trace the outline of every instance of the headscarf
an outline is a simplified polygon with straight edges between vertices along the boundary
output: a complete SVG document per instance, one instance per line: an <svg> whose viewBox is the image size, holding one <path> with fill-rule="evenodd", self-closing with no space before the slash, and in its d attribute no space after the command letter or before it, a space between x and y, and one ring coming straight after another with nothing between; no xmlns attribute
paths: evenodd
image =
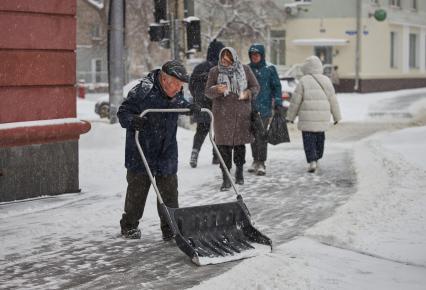
<svg viewBox="0 0 426 290"><path fill-rule="evenodd" d="M247 81L246 76L243 65L239 60L236 51L231 47L225 47L221 50L219 59L218 66L219 73L217 83L221 84L225 83L230 91L238 95L244 91L247 87ZM234 61L232 65L226 67L221 64L221 57L225 50L229 50L232 55Z"/></svg>

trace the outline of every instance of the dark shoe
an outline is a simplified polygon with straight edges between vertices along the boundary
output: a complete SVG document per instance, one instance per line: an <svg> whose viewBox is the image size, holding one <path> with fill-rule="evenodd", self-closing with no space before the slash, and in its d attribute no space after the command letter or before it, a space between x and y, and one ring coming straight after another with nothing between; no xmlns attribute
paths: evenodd
<svg viewBox="0 0 426 290"><path fill-rule="evenodd" d="M230 189L232 185L228 177L224 172L223 175L223 182L220 188L220 191L228 191Z"/></svg>
<svg viewBox="0 0 426 290"><path fill-rule="evenodd" d="M243 185L244 183L243 170L243 166L237 166L235 176L236 180L236 184Z"/></svg>
<svg viewBox="0 0 426 290"><path fill-rule="evenodd" d="M248 172L252 173L256 173L258 169L259 163L258 161L253 161L252 165L249 167Z"/></svg>
<svg viewBox="0 0 426 290"><path fill-rule="evenodd" d="M190 162L190 166L193 168L197 167L197 162L198 158L199 150L195 149L193 149L191 155Z"/></svg>
<svg viewBox="0 0 426 290"><path fill-rule="evenodd" d="M163 241L168 241L172 240L174 236L172 232L163 232L162 237Z"/></svg>
<svg viewBox="0 0 426 290"><path fill-rule="evenodd" d="M137 228L135 229L127 229L129 230L122 229L121 232L122 236L127 239L140 239L141 237L141 231Z"/></svg>
<svg viewBox="0 0 426 290"><path fill-rule="evenodd" d="M219 157L215 154L213 155L212 164L218 165L216 164L220 164L220 162Z"/></svg>

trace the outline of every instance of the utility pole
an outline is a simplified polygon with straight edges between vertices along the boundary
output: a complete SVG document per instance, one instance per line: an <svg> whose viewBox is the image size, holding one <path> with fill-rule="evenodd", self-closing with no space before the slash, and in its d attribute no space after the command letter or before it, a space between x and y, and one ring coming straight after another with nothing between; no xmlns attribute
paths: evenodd
<svg viewBox="0 0 426 290"><path fill-rule="evenodd" d="M355 78L354 89L355 91L359 91L360 71L361 51L361 38L362 34L361 27L361 21L362 5L361 0L357 0L356 3L356 42L355 63Z"/></svg>
<svg viewBox="0 0 426 290"><path fill-rule="evenodd" d="M182 22L184 15L184 0L168 0L168 8L170 27L171 31L170 36L170 41L171 55L172 59L180 60L181 45L183 38Z"/></svg>
<svg viewBox="0 0 426 290"><path fill-rule="evenodd" d="M124 0L110 0L108 45L109 51L108 55L109 77L109 100L110 106L109 117L111 125L118 122L117 115L118 108L122 101L123 96L124 76L124 4Z"/></svg>

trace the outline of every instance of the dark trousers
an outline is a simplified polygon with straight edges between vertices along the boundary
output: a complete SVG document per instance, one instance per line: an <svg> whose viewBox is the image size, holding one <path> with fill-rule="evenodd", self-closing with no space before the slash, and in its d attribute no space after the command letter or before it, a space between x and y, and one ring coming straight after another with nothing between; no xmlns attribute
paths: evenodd
<svg viewBox="0 0 426 290"><path fill-rule="evenodd" d="M316 161L322 158L324 150L325 137L325 133L323 132L314 132L302 131L303 143L307 162L309 163L313 161Z"/></svg>
<svg viewBox="0 0 426 290"><path fill-rule="evenodd" d="M127 180L128 184L124 209L124 213L120 222L121 228L126 230L138 228L139 220L142 218L147 197L151 184L151 182L148 175L127 170ZM176 208L178 208L178 186L177 175L169 175L165 176L156 176L155 181L160 192L162 198L166 206ZM162 232L166 234L172 232L167 222L167 220L163 212L161 211L160 204L157 199L157 209L160 219Z"/></svg>
<svg viewBox="0 0 426 290"><path fill-rule="evenodd" d="M224 145L219 145L217 146L222 157L228 169L232 169L232 153L234 153L233 155L233 159L236 166L239 167L244 165L246 161L245 160L246 150L245 145L230 146Z"/></svg>
<svg viewBox="0 0 426 290"><path fill-rule="evenodd" d="M196 132L194 136L192 149L197 149L199 152L201 148L203 143L204 143L205 139L209 132L210 127L210 123L197 123ZM213 155L215 155L214 149L213 151Z"/></svg>
<svg viewBox="0 0 426 290"><path fill-rule="evenodd" d="M254 161L258 161L265 162L267 158L267 147L268 145L267 138L255 138L255 142L251 143L252 155ZM265 128L267 128L268 124L269 124L270 118L263 118L262 121Z"/></svg>

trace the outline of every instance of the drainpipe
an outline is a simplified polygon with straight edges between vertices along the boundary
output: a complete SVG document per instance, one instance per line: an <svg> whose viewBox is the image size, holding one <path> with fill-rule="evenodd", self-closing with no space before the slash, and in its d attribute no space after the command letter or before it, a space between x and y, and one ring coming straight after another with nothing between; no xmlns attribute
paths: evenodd
<svg viewBox="0 0 426 290"><path fill-rule="evenodd" d="M356 37L356 42L355 63L355 78L354 91L359 91L360 68L361 54L361 37L362 33L361 28L361 0L357 0L356 5L356 32L357 30Z"/></svg>

